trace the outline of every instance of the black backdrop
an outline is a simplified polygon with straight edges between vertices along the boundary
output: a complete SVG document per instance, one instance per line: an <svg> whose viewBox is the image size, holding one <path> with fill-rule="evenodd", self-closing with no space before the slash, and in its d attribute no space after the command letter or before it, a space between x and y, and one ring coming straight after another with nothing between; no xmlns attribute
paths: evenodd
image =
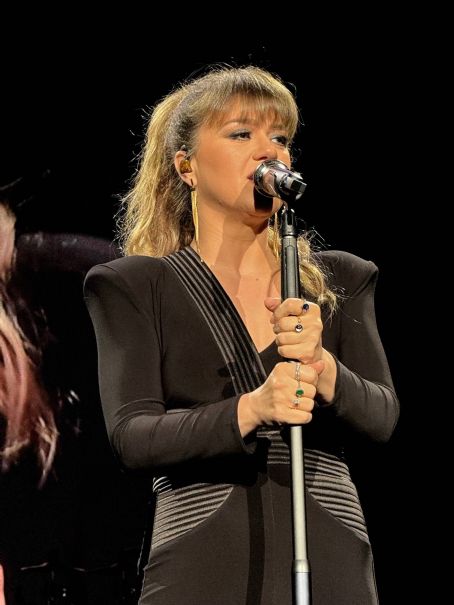
<svg viewBox="0 0 454 605"><path fill-rule="evenodd" d="M408 150L406 108L409 97L408 79L412 66L407 52L397 52L397 33L389 29L373 35L366 27L362 33L353 28L332 40L326 33L306 43L282 41L279 30L259 41L250 37L249 26L236 23L230 35L222 39L193 32L190 24L178 34L165 27L166 45L153 41L158 22L146 36L146 26L124 38L122 33L100 37L82 32L66 37L64 30L49 37L47 32L22 32L6 50L4 58L4 88L0 123L1 145L0 186L22 177L21 186L27 201L21 208L20 231L68 231L112 238L118 195L126 190L140 146L144 124L144 111L181 79L209 63L222 62L241 65L252 62L275 72L295 87L304 125L297 140L299 151L296 167L302 171L308 186L301 203L300 216L324 238L327 248L341 248L372 260L381 268L376 300L378 322L402 405L402 417L391 444L370 451L357 473L376 557L376 569L382 604L398 602L397 595L408 588L411 578L402 575L401 561L408 558L408 509L413 505L410 455L416 411L410 399L410 377L404 368L405 348L410 328L404 304L410 284L409 265L413 255L407 214L400 212L407 198L407 168L403 160ZM27 52L21 59L18 45L25 43ZM193 48L196 36L201 50Z"/></svg>

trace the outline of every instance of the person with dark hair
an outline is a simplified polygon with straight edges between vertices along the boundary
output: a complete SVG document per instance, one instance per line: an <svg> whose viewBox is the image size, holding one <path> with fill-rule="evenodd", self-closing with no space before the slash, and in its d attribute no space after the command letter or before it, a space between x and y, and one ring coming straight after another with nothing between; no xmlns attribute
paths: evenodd
<svg viewBox="0 0 454 605"><path fill-rule="evenodd" d="M125 198L121 226L124 257L92 268L85 281L85 296L98 341L100 391L106 425L115 454L124 468L152 470L156 506L149 558L145 570L140 605L263 605L292 604L292 531L289 459L289 425L304 425L308 548L312 571L313 605L377 604L371 547L360 502L346 462L345 445L359 437L386 443L398 419L398 403L375 321L373 295L378 272L375 264L345 252L314 252L306 234L299 235L300 279L305 298L281 301L278 218L282 200L262 195L254 189L253 175L261 162L274 159L291 165L291 145L299 120L295 98L278 76L250 65L243 68L218 67L177 87L153 109L134 186Z"/></svg>

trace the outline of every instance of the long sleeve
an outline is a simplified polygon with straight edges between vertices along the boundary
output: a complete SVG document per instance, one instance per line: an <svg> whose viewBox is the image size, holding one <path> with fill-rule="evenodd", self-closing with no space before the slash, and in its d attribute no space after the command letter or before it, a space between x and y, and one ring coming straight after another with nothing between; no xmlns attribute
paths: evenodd
<svg viewBox="0 0 454 605"><path fill-rule="evenodd" d="M185 461L200 460L252 451L251 445L246 445L240 435L237 418L238 395L214 403L204 401L195 409L166 410L162 375L165 353L162 349L159 319L161 305L159 287L162 268L158 260L145 257L129 257L104 265L98 265L88 273L84 287L85 300L94 326L98 348L99 380L101 398L108 434L113 448L123 465L130 468L162 469Z"/></svg>
<svg viewBox="0 0 454 605"><path fill-rule="evenodd" d="M333 269L337 283L348 285L337 312L338 316L337 375L334 401L329 407L346 426L355 432L376 442L386 442L392 434L399 416L399 404L394 389L388 364L378 331L375 317L374 298L375 287L378 275L378 269L374 264L347 253L337 253L336 260L333 264Z"/></svg>

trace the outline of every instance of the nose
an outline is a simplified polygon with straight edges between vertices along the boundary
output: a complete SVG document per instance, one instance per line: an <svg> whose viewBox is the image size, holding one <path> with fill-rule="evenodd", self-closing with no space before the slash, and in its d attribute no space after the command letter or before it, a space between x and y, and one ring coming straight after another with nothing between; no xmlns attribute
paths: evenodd
<svg viewBox="0 0 454 605"><path fill-rule="evenodd" d="M273 159L277 159L278 153L275 143L274 145L270 140L268 136L264 137L261 137L257 140L257 144L254 150L253 157L254 160L260 162Z"/></svg>

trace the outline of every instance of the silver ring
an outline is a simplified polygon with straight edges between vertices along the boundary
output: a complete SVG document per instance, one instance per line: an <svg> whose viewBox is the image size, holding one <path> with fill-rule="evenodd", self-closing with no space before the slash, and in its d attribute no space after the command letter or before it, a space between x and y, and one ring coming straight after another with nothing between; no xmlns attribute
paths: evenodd
<svg viewBox="0 0 454 605"><path fill-rule="evenodd" d="M303 330L303 326L302 324L298 322L295 326L294 331L297 333L301 333Z"/></svg>
<svg viewBox="0 0 454 605"><path fill-rule="evenodd" d="M298 383L301 382L301 378L300 375L302 364L299 362L296 363L295 372L295 379Z"/></svg>

